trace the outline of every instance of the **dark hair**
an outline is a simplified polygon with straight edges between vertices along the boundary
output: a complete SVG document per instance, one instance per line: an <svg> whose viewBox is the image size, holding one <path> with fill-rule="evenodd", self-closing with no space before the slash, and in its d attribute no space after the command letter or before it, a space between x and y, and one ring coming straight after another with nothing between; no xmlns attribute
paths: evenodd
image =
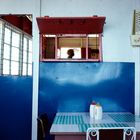
<svg viewBox="0 0 140 140"><path fill-rule="evenodd" d="M68 56L68 58L72 58L74 55L74 50L73 49L69 49L67 52Z"/></svg>

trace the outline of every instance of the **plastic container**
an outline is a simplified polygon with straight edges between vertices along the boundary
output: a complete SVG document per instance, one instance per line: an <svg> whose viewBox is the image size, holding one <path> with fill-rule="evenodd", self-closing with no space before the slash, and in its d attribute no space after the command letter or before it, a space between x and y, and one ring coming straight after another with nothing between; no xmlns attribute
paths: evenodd
<svg viewBox="0 0 140 140"><path fill-rule="evenodd" d="M96 102L93 101L90 105L90 110L89 108L90 116L91 118L95 118L95 110Z"/></svg>
<svg viewBox="0 0 140 140"><path fill-rule="evenodd" d="M100 104L96 104L95 109L95 120L102 120L103 110L101 105Z"/></svg>

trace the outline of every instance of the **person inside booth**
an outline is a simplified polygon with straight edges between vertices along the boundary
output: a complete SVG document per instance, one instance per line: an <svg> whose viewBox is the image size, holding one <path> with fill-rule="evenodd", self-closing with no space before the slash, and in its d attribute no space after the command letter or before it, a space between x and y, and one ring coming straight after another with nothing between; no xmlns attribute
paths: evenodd
<svg viewBox="0 0 140 140"><path fill-rule="evenodd" d="M73 58L74 54L74 50L73 49L69 49L67 52L68 56L67 58Z"/></svg>
<svg viewBox="0 0 140 140"><path fill-rule="evenodd" d="M97 49L92 49L91 52L91 58L94 59L99 59L99 50Z"/></svg>

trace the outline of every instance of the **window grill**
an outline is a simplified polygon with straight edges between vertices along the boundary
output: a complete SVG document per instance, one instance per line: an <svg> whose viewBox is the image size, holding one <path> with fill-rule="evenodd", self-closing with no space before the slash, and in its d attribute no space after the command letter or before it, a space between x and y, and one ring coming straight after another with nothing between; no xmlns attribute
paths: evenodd
<svg viewBox="0 0 140 140"><path fill-rule="evenodd" d="M28 75L32 75L32 37L26 33L14 26L10 24L2 19L0 19L0 75L23 75L27 76ZM26 49L24 49L24 47L26 44ZM26 43L25 41L26 38Z"/></svg>

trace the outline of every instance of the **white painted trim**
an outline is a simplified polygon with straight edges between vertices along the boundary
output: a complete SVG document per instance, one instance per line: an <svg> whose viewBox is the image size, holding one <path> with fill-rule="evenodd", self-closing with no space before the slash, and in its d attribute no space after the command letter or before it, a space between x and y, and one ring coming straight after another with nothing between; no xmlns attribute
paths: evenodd
<svg viewBox="0 0 140 140"><path fill-rule="evenodd" d="M39 85L39 33L37 24L36 19L36 17L40 16L40 1L42 0L35 0L34 7L35 5L34 9L33 22L33 86L32 103L32 127L31 140L37 140L37 125L38 109L38 101Z"/></svg>
<svg viewBox="0 0 140 140"><path fill-rule="evenodd" d="M135 62L135 115L140 115L140 48L139 47L135 47L137 48L134 48Z"/></svg>

